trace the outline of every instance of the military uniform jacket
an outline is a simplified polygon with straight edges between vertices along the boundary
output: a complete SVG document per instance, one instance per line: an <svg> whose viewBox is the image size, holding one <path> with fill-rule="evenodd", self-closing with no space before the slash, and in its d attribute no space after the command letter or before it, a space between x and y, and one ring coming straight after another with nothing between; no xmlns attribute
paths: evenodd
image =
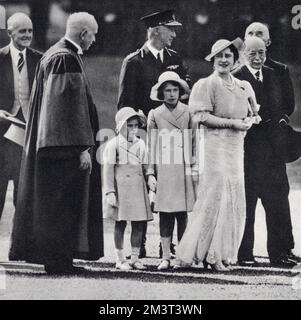
<svg viewBox="0 0 301 320"><path fill-rule="evenodd" d="M177 52L166 48L164 48L163 59L163 63L159 62L150 51L145 44L142 48L131 54L126 57L123 62L120 74L118 102L117 106L119 109L126 106L134 108L136 110L141 109L147 117L150 110L160 105L160 102L151 101L150 96L151 88L156 84L161 73L165 71L173 71L179 74L182 79L190 81L185 67L184 67L182 59Z"/></svg>

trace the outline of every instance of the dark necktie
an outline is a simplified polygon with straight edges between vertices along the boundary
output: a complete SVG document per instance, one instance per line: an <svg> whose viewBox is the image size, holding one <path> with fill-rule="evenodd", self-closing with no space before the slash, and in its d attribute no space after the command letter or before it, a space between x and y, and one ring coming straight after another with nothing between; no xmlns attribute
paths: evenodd
<svg viewBox="0 0 301 320"><path fill-rule="evenodd" d="M19 58L17 67L19 72L21 73L22 69L24 65L24 57L22 52L20 52L19 55L20 58Z"/></svg>
<svg viewBox="0 0 301 320"><path fill-rule="evenodd" d="M158 51L157 58L158 62L161 66L163 63L161 59L160 53Z"/></svg>
<svg viewBox="0 0 301 320"><path fill-rule="evenodd" d="M258 71L255 73L256 79L257 81L261 82L260 75L260 71Z"/></svg>

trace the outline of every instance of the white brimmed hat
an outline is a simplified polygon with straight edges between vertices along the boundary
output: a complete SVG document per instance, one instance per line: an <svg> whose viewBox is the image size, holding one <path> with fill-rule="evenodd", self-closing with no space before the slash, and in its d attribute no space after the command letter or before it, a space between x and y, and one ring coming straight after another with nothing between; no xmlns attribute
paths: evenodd
<svg viewBox="0 0 301 320"><path fill-rule="evenodd" d="M243 47L243 43L242 39L238 37L232 41L227 40L225 39L221 39L215 42L211 49L211 53L205 57L206 62L207 61L211 61L214 56L222 51L232 45L239 51Z"/></svg>
<svg viewBox="0 0 301 320"><path fill-rule="evenodd" d="M159 76L158 83L152 87L151 91L150 98L155 101L161 101L158 97L158 91L161 86L162 85L166 82L171 81L178 83L183 90L184 90L185 94L180 97L182 99L187 99L189 96L190 90L188 85L186 81L180 78L180 77L176 72L170 71L166 71Z"/></svg>
<svg viewBox="0 0 301 320"><path fill-rule="evenodd" d="M131 118L135 116L138 116L141 121L141 125L144 126L146 123L146 118L142 111L140 109L139 112L135 111L133 108L129 107L123 107L117 112L115 117L116 127L116 132L119 133L124 124Z"/></svg>

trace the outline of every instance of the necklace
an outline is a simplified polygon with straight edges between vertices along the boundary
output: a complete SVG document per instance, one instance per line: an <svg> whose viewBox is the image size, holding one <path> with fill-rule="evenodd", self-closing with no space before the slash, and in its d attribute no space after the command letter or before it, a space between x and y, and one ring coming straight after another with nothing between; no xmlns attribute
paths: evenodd
<svg viewBox="0 0 301 320"><path fill-rule="evenodd" d="M221 78L222 80L223 85L228 89L232 91L233 89L234 91L235 86L235 82L233 77L231 75L230 77L230 82L228 82Z"/></svg>

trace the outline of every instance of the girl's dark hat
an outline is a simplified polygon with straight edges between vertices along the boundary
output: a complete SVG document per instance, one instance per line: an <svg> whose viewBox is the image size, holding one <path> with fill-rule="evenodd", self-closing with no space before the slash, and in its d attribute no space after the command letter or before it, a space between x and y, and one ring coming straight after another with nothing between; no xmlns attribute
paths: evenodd
<svg viewBox="0 0 301 320"><path fill-rule="evenodd" d="M144 16L139 19L144 22L147 28L151 28L162 25L167 26L182 26L182 24L176 20L175 15L173 10L164 10L166 11L157 12Z"/></svg>

